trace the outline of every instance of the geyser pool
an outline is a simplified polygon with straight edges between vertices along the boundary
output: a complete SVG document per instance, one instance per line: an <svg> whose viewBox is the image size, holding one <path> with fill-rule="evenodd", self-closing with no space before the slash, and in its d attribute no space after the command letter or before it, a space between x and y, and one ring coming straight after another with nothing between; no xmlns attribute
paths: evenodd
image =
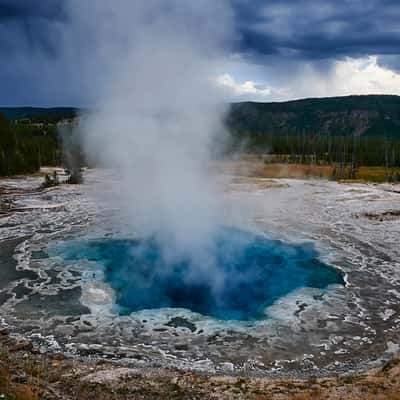
<svg viewBox="0 0 400 400"><path fill-rule="evenodd" d="M344 284L341 272L321 262L312 243L293 244L230 228L219 230L213 241L213 245L206 257L195 258L166 255L165 249L155 237L140 239L109 239L72 242L63 245L60 250L64 259L77 260L85 259L97 262L103 268L105 280L114 290L120 313L128 313L140 310L170 307L175 308L185 308L198 313L225 320L253 320L265 318L265 308L297 288L308 287L323 289L332 284Z"/></svg>

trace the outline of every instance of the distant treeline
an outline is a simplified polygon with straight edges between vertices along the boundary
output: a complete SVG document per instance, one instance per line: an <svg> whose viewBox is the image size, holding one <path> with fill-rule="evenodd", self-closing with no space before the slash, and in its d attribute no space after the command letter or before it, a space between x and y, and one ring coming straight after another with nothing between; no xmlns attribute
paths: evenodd
<svg viewBox="0 0 400 400"><path fill-rule="evenodd" d="M59 139L57 135L57 128L55 124L31 122L27 123L18 123L7 119L0 112L0 175L3 176L37 172L42 165L60 165L62 160L62 153Z"/></svg>
<svg viewBox="0 0 400 400"><path fill-rule="evenodd" d="M390 171L400 168L400 96L348 96L333 98L300 100L282 103L253 103L249 102L232 104L226 121L232 137L230 152L241 152L267 154L266 162L271 162L322 165L329 165L333 167L335 177L352 177L359 166L379 166L386 167L388 180L396 176ZM79 110L72 108L23 108L0 108L0 176L34 172L44 165L75 165L84 163L80 148L74 145L72 123ZM64 150L57 125L61 120L65 122L62 130L63 134Z"/></svg>
<svg viewBox="0 0 400 400"><path fill-rule="evenodd" d="M358 166L381 166L387 168L387 179L398 179L398 169L400 165L400 96L390 96L370 95L372 96L353 96L319 99L309 99L279 103L255 103L249 102L233 104L227 118L227 123L232 134L232 144L231 151L268 154L264 159L268 162L272 162L321 165L332 165L335 178L350 178L355 176Z"/></svg>
<svg viewBox="0 0 400 400"><path fill-rule="evenodd" d="M311 136L351 136L374 137L400 139L400 96L378 95L370 95L366 96L352 96L312 99L307 99L277 103L265 103L245 102L232 104L227 120L228 125L232 131L250 134L264 134L278 136L300 136L304 135Z"/></svg>
<svg viewBox="0 0 400 400"><path fill-rule="evenodd" d="M359 137L337 136L306 135L290 136L279 136L263 134L236 134L233 135L233 144L232 149L251 153L260 153L273 155L278 159L293 163L310 163L321 164L344 163L354 163L358 165L373 166L400 167L400 140L393 139L382 137Z"/></svg>
<svg viewBox="0 0 400 400"><path fill-rule="evenodd" d="M80 112L84 111L83 109L79 109L71 107L55 107L51 108L29 107L0 107L0 111L8 120L13 121L20 121L24 119L34 119L38 120L43 121L49 120L58 121L62 119L69 119L73 118Z"/></svg>

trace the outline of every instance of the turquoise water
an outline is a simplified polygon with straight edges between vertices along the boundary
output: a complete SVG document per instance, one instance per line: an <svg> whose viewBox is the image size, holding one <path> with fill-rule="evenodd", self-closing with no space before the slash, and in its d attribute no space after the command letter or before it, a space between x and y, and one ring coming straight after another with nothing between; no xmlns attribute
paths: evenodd
<svg viewBox="0 0 400 400"><path fill-rule="evenodd" d="M332 284L344 284L343 277L339 271L322 263L318 258L318 253L311 243L295 244L270 239L247 232L229 228L219 230L206 254L195 258L182 256L171 257L160 242L154 238L136 240L110 239L91 241L70 242L63 245L59 250L65 259L74 260L86 259L98 262L104 272L105 279L115 291L117 303L121 313L128 313L139 310L172 307L186 308L202 314L225 320L255 320L265 318L264 309L280 298L299 288L308 287L323 289Z"/></svg>

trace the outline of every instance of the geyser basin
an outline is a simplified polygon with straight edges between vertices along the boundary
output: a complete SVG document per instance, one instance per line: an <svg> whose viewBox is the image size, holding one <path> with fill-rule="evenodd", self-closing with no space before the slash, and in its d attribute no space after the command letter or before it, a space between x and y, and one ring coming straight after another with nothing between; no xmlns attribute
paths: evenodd
<svg viewBox="0 0 400 400"><path fill-rule="evenodd" d="M331 284L344 284L342 274L337 270L324 264L317 259L318 255L312 244L290 244L234 229L221 229L215 237L212 246L204 253L194 256L184 256L170 253L160 241L153 238L133 240L123 240L109 239L68 244L63 250L63 257L69 259L86 259L100 263L104 271L105 279L115 291L116 300L122 314L139 310L170 307L175 308L185 308L198 313L226 320L252 320L265 318L265 308L281 297L296 289L303 287L324 288Z"/></svg>

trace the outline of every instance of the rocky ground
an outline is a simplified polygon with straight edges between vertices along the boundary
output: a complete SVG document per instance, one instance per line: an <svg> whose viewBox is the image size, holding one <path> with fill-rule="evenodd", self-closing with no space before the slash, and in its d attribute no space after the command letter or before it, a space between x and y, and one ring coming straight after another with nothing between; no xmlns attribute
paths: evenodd
<svg viewBox="0 0 400 400"><path fill-rule="evenodd" d="M393 359L380 369L357 375L318 379L311 377L306 380L277 380L207 375L168 369L138 369L121 367L108 361L68 358L61 353L42 354L28 342L11 338L5 328L0 333L0 398L12 400L68 400L153 399L233 399L276 400L291 399L295 400L318 399L377 400L381 399L394 400L400 399L400 359Z"/></svg>

